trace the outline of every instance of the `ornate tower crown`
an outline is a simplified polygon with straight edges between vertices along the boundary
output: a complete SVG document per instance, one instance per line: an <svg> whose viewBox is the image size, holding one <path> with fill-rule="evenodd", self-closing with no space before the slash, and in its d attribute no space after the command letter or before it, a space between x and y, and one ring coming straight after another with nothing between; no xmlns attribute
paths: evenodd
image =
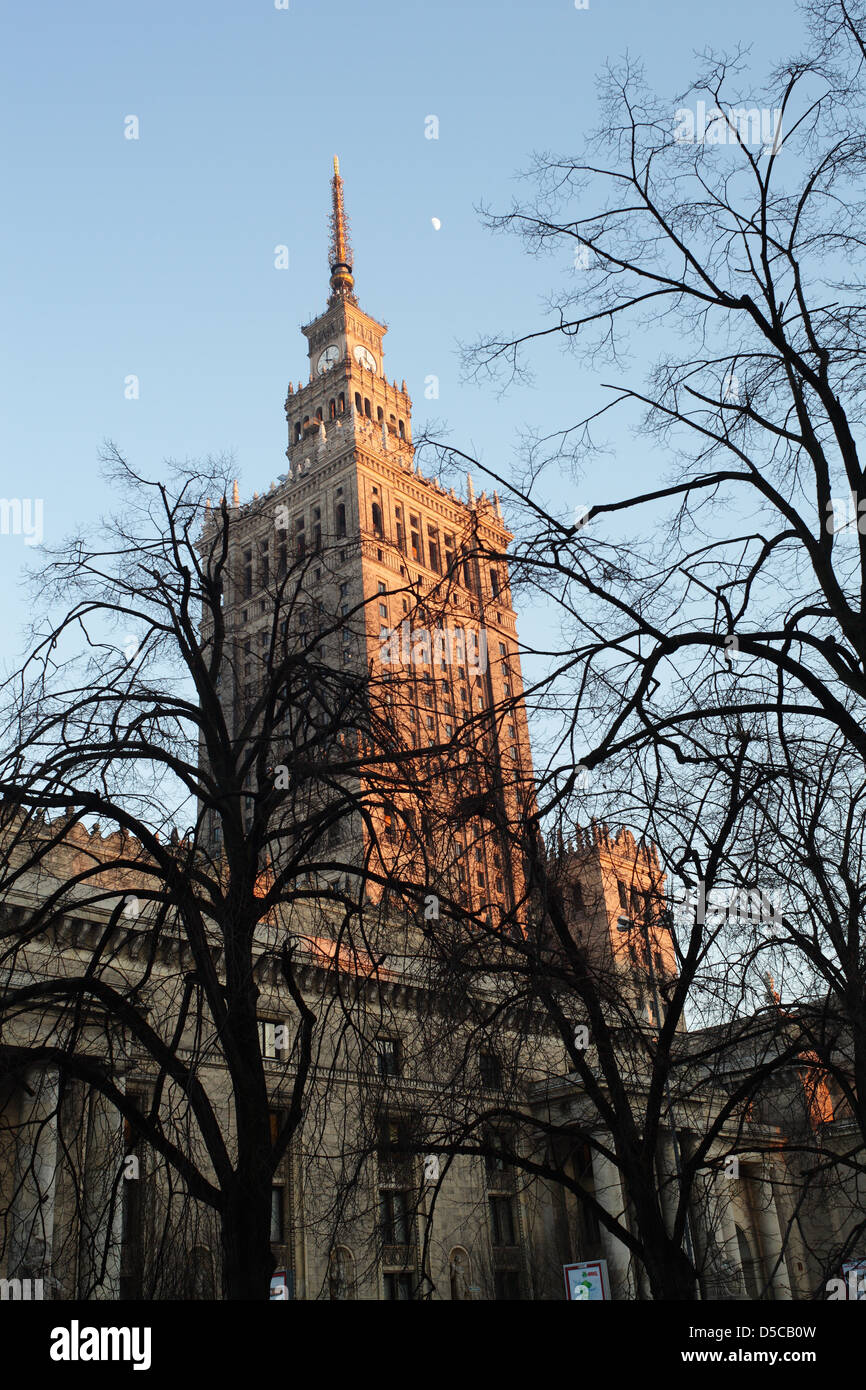
<svg viewBox="0 0 866 1390"><path fill-rule="evenodd" d="M331 228L330 264L331 272L330 280L331 292L329 301L331 305L341 298L356 302L353 290L354 282L352 271L352 255L343 198L343 183L339 170L339 160L335 154L333 162Z"/></svg>

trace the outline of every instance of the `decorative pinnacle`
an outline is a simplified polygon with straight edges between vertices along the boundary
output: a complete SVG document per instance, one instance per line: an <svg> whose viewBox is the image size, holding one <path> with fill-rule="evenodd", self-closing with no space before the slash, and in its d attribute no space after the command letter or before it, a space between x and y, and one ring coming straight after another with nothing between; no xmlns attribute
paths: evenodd
<svg viewBox="0 0 866 1390"><path fill-rule="evenodd" d="M330 262L331 273L330 280L332 301L338 297L353 298L352 252L349 240L348 223L345 212L343 194L343 183L339 170L339 160L335 154L333 162L331 227Z"/></svg>

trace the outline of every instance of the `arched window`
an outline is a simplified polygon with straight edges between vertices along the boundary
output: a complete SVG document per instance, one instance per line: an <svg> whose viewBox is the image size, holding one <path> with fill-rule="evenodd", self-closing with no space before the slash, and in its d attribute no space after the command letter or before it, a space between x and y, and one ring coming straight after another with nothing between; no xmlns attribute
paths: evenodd
<svg viewBox="0 0 866 1390"><path fill-rule="evenodd" d="M364 398L364 413L367 418L372 418L372 414L371 403L368 398Z"/></svg>
<svg viewBox="0 0 866 1390"><path fill-rule="evenodd" d="M465 1301L471 1299L471 1261L468 1253L464 1247L456 1246L450 1251L449 1258L450 1287L451 1299L457 1301Z"/></svg>
<svg viewBox="0 0 866 1390"><path fill-rule="evenodd" d="M384 420L384 411L380 405L377 409L377 421L381 424Z"/></svg>
<svg viewBox="0 0 866 1390"><path fill-rule="evenodd" d="M336 415L336 403L334 399L329 400L329 419L334 419Z"/></svg>
<svg viewBox="0 0 866 1390"><path fill-rule="evenodd" d="M356 392L354 398L355 404L355 408L358 414L362 414L363 412L362 399L360 393Z"/></svg>
<svg viewBox="0 0 866 1390"><path fill-rule="evenodd" d="M399 431L399 435L401 439L405 439L405 423L401 418L398 425Z"/></svg>
<svg viewBox="0 0 866 1390"><path fill-rule="evenodd" d="M323 418L323 411L320 406L316 411L316 419L322 422Z"/></svg>
<svg viewBox="0 0 866 1390"><path fill-rule="evenodd" d="M376 536L381 539L383 535L382 513L381 508L378 503L374 502L371 509L372 513L372 517L373 529Z"/></svg>
<svg viewBox="0 0 866 1390"><path fill-rule="evenodd" d="M338 503L335 510L336 531L337 537L345 537L346 533L346 509L344 503Z"/></svg>
<svg viewBox="0 0 866 1390"><path fill-rule="evenodd" d="M348 1301L355 1299L355 1260L352 1252L347 1246L336 1246L331 1253L329 1263L329 1296L332 1301Z"/></svg>
<svg viewBox="0 0 866 1390"><path fill-rule="evenodd" d="M495 567L490 567L490 574L491 590L493 598L498 598L500 592L499 579L498 573Z"/></svg>
<svg viewBox="0 0 866 1390"><path fill-rule="evenodd" d="M297 421L295 425L295 442L300 442L301 438L302 428L301 422Z"/></svg>
<svg viewBox="0 0 866 1390"><path fill-rule="evenodd" d="M303 420L303 426L306 427L309 423L309 416L305 416Z"/></svg>
<svg viewBox="0 0 866 1390"><path fill-rule="evenodd" d="M345 401L345 394L341 392L338 398L338 411L340 414L345 413L346 408Z"/></svg>

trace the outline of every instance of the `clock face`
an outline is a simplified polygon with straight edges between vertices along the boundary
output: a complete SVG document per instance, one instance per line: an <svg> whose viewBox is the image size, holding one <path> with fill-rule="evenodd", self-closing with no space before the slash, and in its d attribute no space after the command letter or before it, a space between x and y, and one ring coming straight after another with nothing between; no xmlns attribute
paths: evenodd
<svg viewBox="0 0 866 1390"><path fill-rule="evenodd" d="M317 365L317 369L320 374L324 372L334 365L339 360L339 348L335 345L330 345L319 356Z"/></svg>
<svg viewBox="0 0 866 1390"><path fill-rule="evenodd" d="M377 364L376 359L372 353L364 346L359 345L354 348L354 355L357 362L371 372L377 372Z"/></svg>

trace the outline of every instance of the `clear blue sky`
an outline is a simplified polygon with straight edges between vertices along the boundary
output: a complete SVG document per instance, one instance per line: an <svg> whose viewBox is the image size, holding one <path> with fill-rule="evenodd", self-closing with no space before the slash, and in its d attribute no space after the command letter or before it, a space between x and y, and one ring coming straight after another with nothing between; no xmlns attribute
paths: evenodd
<svg viewBox="0 0 866 1390"><path fill-rule="evenodd" d="M598 380L555 352L546 351L535 385L499 398L492 389L460 384L455 346L483 331L525 327L540 319L542 297L570 267L526 258L517 243L485 232L474 209L480 200L504 210L534 149L574 152L597 121L595 77L606 58L641 56L653 87L671 96L692 78L694 50L753 43L755 76L797 44L797 17L790 0L697 5L680 0L594 0L580 12L571 0L402 0L292 0L284 11L271 0L44 1L5 8L0 133L6 213L0 226L0 272L6 328L0 378L2 496L44 498L45 540L51 543L110 504L97 469L100 444L111 437L136 466L156 474L164 457L192 459L233 449L243 496L262 490L285 468L285 384L303 375L305 343L297 329L325 306L327 279L327 222L331 155L340 154L353 233L357 292L364 308L389 323L385 370L410 387L417 433L429 413L448 422L452 442L497 464L510 460L519 427L564 427L601 398ZM34 556L21 537L0 536L3 615L0 662L15 657L26 612L17 583L22 564ZM624 482L655 463L624 435L618 464ZM424 401L424 377L440 377L440 400ZM140 400L124 399L124 380L132 373L140 378ZM424 139L425 116L439 116L439 140ZM289 247L290 269L273 268L277 244ZM124 139L124 118L140 120L139 140Z"/></svg>

